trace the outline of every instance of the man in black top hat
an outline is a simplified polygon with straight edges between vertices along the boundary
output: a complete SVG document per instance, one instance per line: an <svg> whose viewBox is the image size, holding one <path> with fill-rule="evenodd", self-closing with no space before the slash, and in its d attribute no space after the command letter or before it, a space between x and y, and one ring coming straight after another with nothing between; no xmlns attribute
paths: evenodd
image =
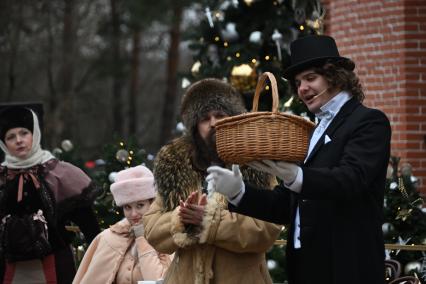
<svg viewBox="0 0 426 284"><path fill-rule="evenodd" d="M264 160L250 163L253 168L278 176L283 182L272 191L257 190L254 186L242 181L240 174L215 166L208 169L210 174L207 178L215 190L225 195L231 203L230 210L271 222L289 225L287 251L289 284L337 284L384 283L384 245L381 226L383 222L383 204L386 173L390 152L391 127L387 118L381 111L365 107L362 103L364 96L359 80L353 71L355 66L354 62L347 58L340 56L334 38L314 35L295 40L291 45L291 64L284 72L284 77L288 79L299 97L320 121L312 135L307 155L303 163L299 165L283 161Z"/></svg>

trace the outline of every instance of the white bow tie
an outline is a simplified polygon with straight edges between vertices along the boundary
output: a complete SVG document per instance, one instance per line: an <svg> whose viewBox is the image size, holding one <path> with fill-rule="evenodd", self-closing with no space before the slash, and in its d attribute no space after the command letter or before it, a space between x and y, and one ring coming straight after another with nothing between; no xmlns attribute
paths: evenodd
<svg viewBox="0 0 426 284"><path fill-rule="evenodd" d="M325 110L327 111L323 111L317 114L316 115L317 118L321 121L323 120L328 121L332 119L335 115L335 113L329 110Z"/></svg>

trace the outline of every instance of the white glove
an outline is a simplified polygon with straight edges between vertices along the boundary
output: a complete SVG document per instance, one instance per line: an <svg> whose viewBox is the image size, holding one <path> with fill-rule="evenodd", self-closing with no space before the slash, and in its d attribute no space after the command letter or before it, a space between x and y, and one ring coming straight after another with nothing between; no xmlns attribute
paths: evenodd
<svg viewBox="0 0 426 284"><path fill-rule="evenodd" d="M232 171L218 166L212 166L207 169L207 172L210 174L206 177L206 181L211 184L212 190L220 193L227 197L228 200L231 200L237 196L241 191L244 186L241 173L238 165L232 165Z"/></svg>
<svg viewBox="0 0 426 284"><path fill-rule="evenodd" d="M132 226L130 230L132 231L136 239L137 238L141 236L144 236L144 228L143 224L137 224L133 226Z"/></svg>
<svg viewBox="0 0 426 284"><path fill-rule="evenodd" d="M289 185L295 181L298 171L299 167L295 164L282 161L264 160L262 161L255 161L248 163L248 166L260 171L268 173L277 177L283 180L285 184Z"/></svg>

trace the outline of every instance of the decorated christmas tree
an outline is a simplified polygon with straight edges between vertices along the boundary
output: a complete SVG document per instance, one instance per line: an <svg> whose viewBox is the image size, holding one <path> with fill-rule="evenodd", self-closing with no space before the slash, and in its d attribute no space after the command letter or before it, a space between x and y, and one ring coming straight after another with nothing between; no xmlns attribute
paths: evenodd
<svg viewBox="0 0 426 284"><path fill-rule="evenodd" d="M426 215L423 209L423 199L421 198L417 189L418 179L412 173L412 166L406 163L400 165L400 159L396 157L392 157L388 169L388 179L387 186L385 190L384 211L385 215L385 222L382 227L386 243L394 243L404 245L412 245L414 249L417 245L426 245ZM426 280L426 261L425 252L420 250L387 250L387 257L397 260L402 264L402 273L408 275L416 274L418 278Z"/></svg>
<svg viewBox="0 0 426 284"><path fill-rule="evenodd" d="M112 195L110 191L110 185L114 182L115 176L118 172L126 168L143 164L149 168L152 168L150 155L147 155L146 151L138 146L134 139L130 139L129 142L119 141L113 144L105 144L102 153L102 157L94 161L90 161L86 162L86 168L90 168L90 174L96 184L102 187L102 195L98 197L95 203L95 211L102 229L106 228L123 218L122 212L114 204Z"/></svg>
<svg viewBox="0 0 426 284"><path fill-rule="evenodd" d="M249 110L252 103L254 91L259 74L268 71L273 73L277 79L280 94L281 110L285 110L300 114L306 110L297 100L290 100L289 84L282 77L282 72L289 64L289 43L299 37L309 34L322 33L324 10L317 0L292 1L282 0L205 0L200 9L203 14L197 27L191 28L186 37L190 40L190 47L194 52L194 62L191 72L190 80L196 80L207 77L214 77L227 79L236 89L243 93ZM268 91L260 98L260 109L271 111L271 95Z"/></svg>

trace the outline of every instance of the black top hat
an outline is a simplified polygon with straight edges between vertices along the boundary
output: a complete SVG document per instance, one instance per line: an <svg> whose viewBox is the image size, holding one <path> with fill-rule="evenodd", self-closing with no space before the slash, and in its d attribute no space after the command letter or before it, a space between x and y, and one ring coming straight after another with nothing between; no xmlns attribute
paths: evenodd
<svg viewBox="0 0 426 284"><path fill-rule="evenodd" d="M23 127L29 129L32 133L33 129L33 118L31 112L28 110L30 109L34 111L39 119L39 124L41 129L42 122L41 122L43 115L43 109L41 103L7 103L5 104L0 104L0 139L4 141L5 135L7 131L13 128L18 127Z"/></svg>
<svg viewBox="0 0 426 284"><path fill-rule="evenodd" d="M309 35L296 40L291 43L290 48L291 57L290 55L291 64L284 72L283 76L287 79L291 79L298 73L311 67L321 66L328 60L349 60L348 58L340 56L335 41L332 37L323 35Z"/></svg>

